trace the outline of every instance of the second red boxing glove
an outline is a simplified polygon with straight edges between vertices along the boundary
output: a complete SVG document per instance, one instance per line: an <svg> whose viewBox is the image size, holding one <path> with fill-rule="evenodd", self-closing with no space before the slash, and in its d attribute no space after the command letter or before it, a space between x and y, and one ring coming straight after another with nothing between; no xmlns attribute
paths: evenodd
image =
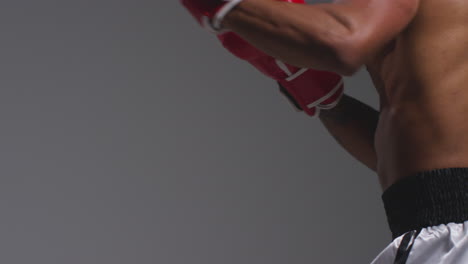
<svg viewBox="0 0 468 264"><path fill-rule="evenodd" d="M300 110L302 110L311 116L318 116L320 109L330 109L336 105L344 92L343 77L337 74L330 72L296 67L280 61L266 54L253 46L232 31L218 36L218 38L226 49L239 58L248 62L261 72L278 82L282 93Z"/></svg>

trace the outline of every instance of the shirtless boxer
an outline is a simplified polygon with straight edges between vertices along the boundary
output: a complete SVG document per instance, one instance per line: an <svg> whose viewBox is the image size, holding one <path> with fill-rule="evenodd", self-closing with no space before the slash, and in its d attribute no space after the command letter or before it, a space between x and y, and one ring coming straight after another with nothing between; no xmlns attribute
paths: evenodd
<svg viewBox="0 0 468 264"><path fill-rule="evenodd" d="M457 264L468 263L468 50L468 1L460 0L342 0L329 4L298 5L274 0L183 0L185 5L190 2L191 13L196 5L208 19L209 27L215 31L228 30L235 32L254 46L271 56L295 66L329 71L349 76L365 65L380 95L380 112L375 110L348 96L344 96L338 106L330 110L321 112L320 119L339 143L361 162L377 172L384 192L383 199L389 223L394 240L372 263L438 263Z"/></svg>

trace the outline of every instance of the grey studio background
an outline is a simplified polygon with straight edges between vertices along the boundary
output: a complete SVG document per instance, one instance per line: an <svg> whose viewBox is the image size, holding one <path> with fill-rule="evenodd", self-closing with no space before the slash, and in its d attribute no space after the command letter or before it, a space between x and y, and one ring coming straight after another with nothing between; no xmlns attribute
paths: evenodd
<svg viewBox="0 0 468 264"><path fill-rule="evenodd" d="M295 112L277 90L273 82L222 49L212 35L200 29L177 1L31 1L2 1L0 12L1 47L0 110L1 181L0 190L0 263L11 264L104 264L240 264L369 263L390 241L377 177L340 148L317 120ZM362 72L347 81L347 93L377 107L377 98L367 75Z"/></svg>

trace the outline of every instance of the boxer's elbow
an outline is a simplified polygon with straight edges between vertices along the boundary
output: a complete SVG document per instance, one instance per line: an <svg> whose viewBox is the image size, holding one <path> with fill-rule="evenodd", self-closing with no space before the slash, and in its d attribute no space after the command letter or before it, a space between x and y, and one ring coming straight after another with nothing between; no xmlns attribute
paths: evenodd
<svg viewBox="0 0 468 264"><path fill-rule="evenodd" d="M316 36L319 41L325 48L329 52L324 52L321 54L326 54L330 70L345 76L352 76L364 65L367 54L364 51L364 38L362 31L358 30L357 24L355 20L352 16L346 15L338 11L336 4L322 4L324 5L319 5L322 11L330 18L326 24L326 29L322 29L315 32L318 33Z"/></svg>
<svg viewBox="0 0 468 264"><path fill-rule="evenodd" d="M359 40L354 39L350 37L350 38L338 43L334 45L336 52L338 73L344 76L351 76L355 74L365 63L368 55L364 47Z"/></svg>
<svg viewBox="0 0 468 264"><path fill-rule="evenodd" d="M353 47L344 45L339 42L330 42L325 45L318 46L313 44L309 46L309 48L304 48L304 54L301 56L297 56L300 60L291 63L298 66L333 72L345 76L352 76L360 69L363 64L362 56L358 49ZM315 48L310 48L312 46Z"/></svg>
<svg viewBox="0 0 468 264"><path fill-rule="evenodd" d="M359 62L361 61L355 60L351 57L342 57L340 61L338 70L336 72L341 75L344 76L352 76L357 73L362 66L362 63Z"/></svg>
<svg viewBox="0 0 468 264"><path fill-rule="evenodd" d="M359 50L350 47L340 48L342 47L331 46L330 52L322 54L324 58L320 58L320 65L318 66L314 64L317 60L317 54L309 56L310 61L315 61L309 65L303 65L303 67L334 72L343 76L352 76L361 68L363 64L363 60L360 54Z"/></svg>
<svg viewBox="0 0 468 264"><path fill-rule="evenodd" d="M330 5L319 5L316 10L320 10L322 20L307 24L308 26L297 31L287 30L296 34L283 34L288 36L288 44L293 43L292 45L283 45L292 48L288 49L284 49L279 52L274 53L279 59L296 66L334 72L344 76L350 76L355 74L364 64L365 58L367 54L364 50L366 45L362 31L356 30L356 22L350 18L341 15L329 8Z"/></svg>
<svg viewBox="0 0 468 264"><path fill-rule="evenodd" d="M317 48L310 48L307 50L311 51L308 55L310 62L320 61L321 69L334 72L344 76L353 76L365 63L367 54L364 50L365 46L360 44L363 42L354 36L354 32L342 25L338 25L335 29L331 29L329 34L324 34L327 36L319 38L316 35L311 37L312 44L308 46ZM309 65L311 69L315 65Z"/></svg>

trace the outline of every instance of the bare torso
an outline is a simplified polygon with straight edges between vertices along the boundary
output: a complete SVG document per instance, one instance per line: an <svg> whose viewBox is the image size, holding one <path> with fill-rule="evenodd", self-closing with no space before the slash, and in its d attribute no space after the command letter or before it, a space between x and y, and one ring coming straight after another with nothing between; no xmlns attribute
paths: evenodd
<svg viewBox="0 0 468 264"><path fill-rule="evenodd" d="M378 173L383 188L385 189L400 179L421 171L449 167L468 167L468 0L421 0L420 8L417 15L410 25L366 66L380 95L380 118L375 139L375 143L378 160Z"/></svg>

